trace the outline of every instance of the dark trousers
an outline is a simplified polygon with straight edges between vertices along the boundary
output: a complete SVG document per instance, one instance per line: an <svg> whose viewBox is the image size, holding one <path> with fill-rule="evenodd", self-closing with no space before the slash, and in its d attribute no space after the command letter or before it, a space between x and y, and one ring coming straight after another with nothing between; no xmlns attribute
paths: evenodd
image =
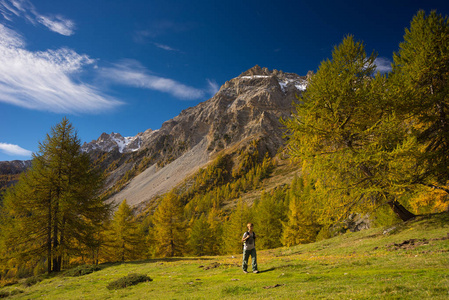
<svg viewBox="0 0 449 300"><path fill-rule="evenodd" d="M243 260L242 267L244 271L247 271L248 266L248 262L249 256L251 256L252 264L252 270L255 271L257 270L257 264L256 249L253 249L249 250L243 250Z"/></svg>

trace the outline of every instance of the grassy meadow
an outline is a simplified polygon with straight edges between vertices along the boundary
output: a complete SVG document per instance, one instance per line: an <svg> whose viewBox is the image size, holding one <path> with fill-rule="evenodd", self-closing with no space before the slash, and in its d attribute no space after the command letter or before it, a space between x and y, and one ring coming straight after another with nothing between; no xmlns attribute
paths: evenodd
<svg viewBox="0 0 449 300"><path fill-rule="evenodd" d="M330 239L310 244L286 248L258 251L259 274L244 274L241 269L241 254L209 257L188 257L131 262L101 265L101 270L83 276L71 277L63 273L49 277L29 287L25 287L24 282L0 288L0 297L11 299L442 299L449 299L449 212L432 215L420 216L411 221L387 228L376 228L354 233L349 233ZM107 289L109 283L133 273L150 276L152 280L120 289Z"/></svg>

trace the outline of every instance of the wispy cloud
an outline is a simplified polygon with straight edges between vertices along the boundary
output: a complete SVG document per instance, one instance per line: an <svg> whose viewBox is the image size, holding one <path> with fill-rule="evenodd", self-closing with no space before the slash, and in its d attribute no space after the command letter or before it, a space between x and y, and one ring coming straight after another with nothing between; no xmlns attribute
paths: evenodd
<svg viewBox="0 0 449 300"><path fill-rule="evenodd" d="M159 48L167 51L180 52L181 52L180 50L173 48L167 45L157 43L153 43L155 46Z"/></svg>
<svg viewBox="0 0 449 300"><path fill-rule="evenodd" d="M377 66L376 70L380 72L382 74L387 73L392 71L392 67L391 66L392 62L387 58L381 57L377 57L375 61L375 65Z"/></svg>
<svg viewBox="0 0 449 300"><path fill-rule="evenodd" d="M207 79L208 87L208 91L211 95L215 95L219 90L219 85L217 84L215 80L213 80Z"/></svg>
<svg viewBox="0 0 449 300"><path fill-rule="evenodd" d="M189 30L192 26L192 24L175 22L168 20L159 20L151 23L147 28L147 29L139 31L137 33L144 37L148 37L153 38L170 33L174 33L183 32Z"/></svg>
<svg viewBox="0 0 449 300"><path fill-rule="evenodd" d="M48 28L52 31L56 32L62 35L69 36L74 34L74 28L75 26L73 21L66 19L61 16L47 17L49 16L37 16L37 18L38 22L42 24Z"/></svg>
<svg viewBox="0 0 449 300"><path fill-rule="evenodd" d="M41 24L48 28L49 30L53 31L62 35L69 36L74 34L75 24L74 22L59 15L46 15L39 13L33 4L28 0L0 0L0 12L6 20L13 21L13 17L21 17L29 21L34 25Z"/></svg>
<svg viewBox="0 0 449 300"><path fill-rule="evenodd" d="M0 151L8 155L27 156L31 156L32 154L32 152L28 150L24 149L17 145L5 143L0 143Z"/></svg>
<svg viewBox="0 0 449 300"><path fill-rule="evenodd" d="M0 24L0 101L30 109L43 110L61 113L95 113L114 108L122 102L102 94L99 90L87 84L74 79L88 66L94 64L94 60L90 59L87 55L81 55L70 49L65 48L38 52L32 52L25 49L25 43L22 37L16 32Z"/></svg>
<svg viewBox="0 0 449 300"><path fill-rule="evenodd" d="M170 94L176 98L189 100L198 99L203 97L207 94L204 90L185 85L172 79L162 77L150 74L150 72L139 63L133 60L125 60L109 68L104 68L99 71L101 76L106 79L115 83L139 88L154 90Z"/></svg>
<svg viewBox="0 0 449 300"><path fill-rule="evenodd" d="M168 20L156 20L149 24L150 25L145 26L146 28L142 30L137 30L134 34L134 41L138 43L143 43L141 44L147 43L156 38L162 36L171 34L175 34L185 32L190 30L196 26L195 23L187 23L175 22Z"/></svg>

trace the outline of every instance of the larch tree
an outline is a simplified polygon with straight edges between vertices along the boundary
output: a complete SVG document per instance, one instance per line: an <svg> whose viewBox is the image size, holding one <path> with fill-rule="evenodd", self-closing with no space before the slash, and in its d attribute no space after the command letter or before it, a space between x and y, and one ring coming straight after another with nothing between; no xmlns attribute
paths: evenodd
<svg viewBox="0 0 449 300"><path fill-rule="evenodd" d="M192 219L189 226L189 231L187 244L191 253L195 255L216 255L220 253L220 248L222 241L222 234L223 228L222 224L223 220L222 211L216 208L216 204L211 207L207 213L201 213L200 216Z"/></svg>
<svg viewBox="0 0 449 300"><path fill-rule="evenodd" d="M388 78L376 73L376 53L367 56L363 42L356 42L352 36L348 36L334 49L331 60L323 61L317 72L310 80L306 92L296 105L296 112L292 117L284 122L288 130L288 148L292 157L301 160L304 175L305 174L315 181L321 193L315 192L315 202L321 206L321 215L330 223L344 219L352 212L370 212L387 203L394 203L394 207L401 207L405 213L401 215L404 220L414 216L397 203L395 192L398 185L397 178L393 176L392 168L399 168L404 162L399 160L395 152L403 140L406 130L400 126L395 126L401 121L392 114L385 91Z"/></svg>
<svg viewBox="0 0 449 300"><path fill-rule="evenodd" d="M314 242L320 228L314 209L316 209L315 202L311 194L311 184L304 184L304 179L295 176L292 182L288 195L288 204L287 217L285 222L282 222L282 233L281 240L283 245L288 247L300 244Z"/></svg>
<svg viewBox="0 0 449 300"><path fill-rule="evenodd" d="M239 199L235 208L224 225L223 232L223 236L222 253L237 253L242 251L242 242L241 240L244 232L248 230L246 224L251 221L252 215L251 210L246 203L244 203L242 199ZM257 234L257 228L255 228L256 236Z"/></svg>
<svg viewBox="0 0 449 300"><path fill-rule="evenodd" d="M209 240L207 241L208 251L210 255L216 255L220 254L220 248L222 244L223 236L223 214L222 210L218 208L214 205L208 213L207 218L207 222L209 233Z"/></svg>
<svg viewBox="0 0 449 300"><path fill-rule="evenodd" d="M259 249L270 249L280 247L282 246L281 240L282 230L282 221L284 221L286 217L286 212L287 202L284 189L277 189L270 192L262 192L261 198L254 203L254 222L257 229L257 244Z"/></svg>
<svg viewBox="0 0 449 300"><path fill-rule="evenodd" d="M203 212L198 218L192 219L190 223L191 223L187 242L190 252L194 255L199 256L210 254L210 250L209 243L212 236L207 222L207 218Z"/></svg>
<svg viewBox="0 0 449 300"><path fill-rule="evenodd" d="M116 261L128 261L146 257L145 256L145 237L143 233L140 229L135 219L131 208L127 203L126 199L122 201L122 202L115 213L110 223L109 228L107 231L106 238L108 242L105 251L109 260Z"/></svg>
<svg viewBox="0 0 449 300"><path fill-rule="evenodd" d="M174 192L170 192L163 197L154 214L152 220L154 226L153 230L154 234L153 236L156 249L156 255L160 257L171 257L183 255L185 251L186 235L186 222L183 213L183 206L178 196Z"/></svg>
<svg viewBox="0 0 449 300"><path fill-rule="evenodd" d="M72 125L66 117L60 123L53 127L43 143L39 144L39 152L33 155L32 168L22 175L18 183L6 193L2 211L8 227L5 231L9 246L8 255L14 257L21 263L25 264L45 258L48 272L61 270L63 261L68 255L78 253L83 245L91 244L92 234L108 216L110 208L97 197L102 183L100 174L91 168L90 159L87 154L81 152L81 143Z"/></svg>
<svg viewBox="0 0 449 300"><path fill-rule="evenodd" d="M414 164L403 177L409 185L421 185L442 190L449 194L448 182L449 178L449 29L448 18L440 16L433 10L427 17L424 11L419 11L411 21L410 28L405 30L404 40L399 46L399 51L394 54L394 61L390 89L391 97L395 99L394 105L396 112L408 124L412 137L416 138L417 149L414 154Z"/></svg>

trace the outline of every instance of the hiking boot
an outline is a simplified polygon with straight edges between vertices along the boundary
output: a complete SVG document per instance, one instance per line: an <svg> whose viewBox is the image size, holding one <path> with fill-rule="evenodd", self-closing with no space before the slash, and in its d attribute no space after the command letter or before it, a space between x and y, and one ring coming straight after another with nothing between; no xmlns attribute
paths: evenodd
<svg viewBox="0 0 449 300"><path fill-rule="evenodd" d="M258 270L254 270L253 273L257 273L256 274L260 272Z"/></svg>

